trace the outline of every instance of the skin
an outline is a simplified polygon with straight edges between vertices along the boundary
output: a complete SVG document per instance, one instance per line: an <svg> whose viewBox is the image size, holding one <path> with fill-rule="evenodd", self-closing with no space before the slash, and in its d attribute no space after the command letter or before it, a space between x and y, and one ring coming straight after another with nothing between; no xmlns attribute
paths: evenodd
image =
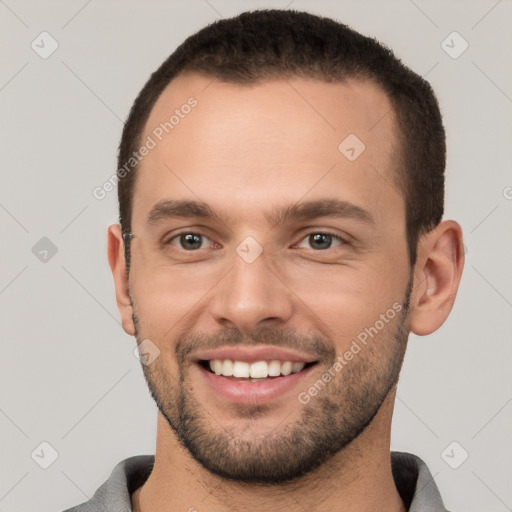
<svg viewBox="0 0 512 512"><path fill-rule="evenodd" d="M124 330L140 340L149 338L161 352L151 369L142 368L157 392L169 399L168 411L172 413L172 399L177 399L178 345L189 333L206 340L234 329L248 335L267 331L278 345L279 332L294 332L305 342L317 336L332 354L345 354L356 335L371 325L396 302L403 302L411 275L412 292L409 315L401 320L406 331L424 336L442 326L453 306L464 263L461 228L455 221L444 221L418 241L418 260L411 274L405 235L405 203L396 182L396 125L391 105L385 94L372 83L356 81L334 84L300 78L267 81L251 87L218 82L190 73L174 79L152 109L142 141L192 95L199 103L141 162L134 197L130 271L127 279L120 225L114 224L108 228L108 255ZM181 443L162 412L158 412L157 443L154 469L146 483L131 496L134 510L157 512L194 509L215 512L234 510L296 510L299 502L305 510L405 511L394 484L389 460L391 423L396 387L392 384L371 422L358 436L313 471L293 481L275 485L241 483L219 477L201 465ZM302 420L305 408L297 399L297 392L309 389L330 366L323 358L298 389L287 392L261 411L251 405L234 407L215 396L187 360L184 387L194 398L203 423L220 436L228 430L233 439L244 441L281 438ZM361 368L369 368L368 374L387 376L392 349L402 356L406 346L395 341L399 316L382 328L376 343L361 351L335 379L325 388L322 400L313 401L310 409L324 415L320 404L345 392ZM323 218L274 226L264 217L271 206L327 198L343 199L366 209L376 221L371 226L353 219ZM227 221L214 223L203 219L173 219L150 226L145 219L158 200L170 199L204 200L216 211L224 213ZM207 246L192 256L178 244L162 252L157 243L178 231L199 232L218 244L217 249ZM327 231L342 237L349 235L350 244L319 251L308 244L308 234ZM365 142L366 150L352 163L339 152L338 145L351 132ZM264 249L262 255L249 265L235 249L249 235Z"/></svg>

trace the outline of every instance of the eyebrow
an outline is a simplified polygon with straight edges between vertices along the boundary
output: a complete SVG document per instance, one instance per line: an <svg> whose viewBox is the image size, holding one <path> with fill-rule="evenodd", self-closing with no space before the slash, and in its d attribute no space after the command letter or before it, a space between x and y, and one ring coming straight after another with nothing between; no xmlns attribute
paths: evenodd
<svg viewBox="0 0 512 512"><path fill-rule="evenodd" d="M265 219L271 224L275 225L282 224L294 220L310 220L323 217L353 219L371 225L375 225L375 219L368 211L352 203L337 199L319 199L304 202L278 206L274 206L270 212L265 213ZM147 216L147 223L153 225L164 219L179 218L194 218L215 219L224 224L229 224L228 217L225 213L215 212L208 204L201 201L164 199L155 204Z"/></svg>

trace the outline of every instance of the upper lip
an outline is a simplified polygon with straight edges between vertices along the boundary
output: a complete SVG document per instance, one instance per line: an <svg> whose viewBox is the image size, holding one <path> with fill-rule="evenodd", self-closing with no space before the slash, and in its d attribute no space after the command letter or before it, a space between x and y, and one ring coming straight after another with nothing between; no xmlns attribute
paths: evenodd
<svg viewBox="0 0 512 512"><path fill-rule="evenodd" d="M302 354L292 350L279 347L269 346L248 347L240 346L234 347L224 347L217 349L196 353L194 357L195 361L220 359L221 360L228 359L236 361L244 361L250 363L263 360L273 360L310 363L311 362L316 362L317 358Z"/></svg>

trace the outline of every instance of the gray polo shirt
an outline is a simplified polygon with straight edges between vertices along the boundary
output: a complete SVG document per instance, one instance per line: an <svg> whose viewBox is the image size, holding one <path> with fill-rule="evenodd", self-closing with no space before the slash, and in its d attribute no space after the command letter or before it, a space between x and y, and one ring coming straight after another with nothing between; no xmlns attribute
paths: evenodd
<svg viewBox="0 0 512 512"><path fill-rule="evenodd" d="M131 501L131 494L147 480L152 470L154 462L154 455L138 455L124 460L116 466L108 480L98 488L93 497L88 501L63 512L132 512ZM391 452L391 463L396 486L409 512L448 512L445 508L438 489L425 463L415 455L401 452Z"/></svg>

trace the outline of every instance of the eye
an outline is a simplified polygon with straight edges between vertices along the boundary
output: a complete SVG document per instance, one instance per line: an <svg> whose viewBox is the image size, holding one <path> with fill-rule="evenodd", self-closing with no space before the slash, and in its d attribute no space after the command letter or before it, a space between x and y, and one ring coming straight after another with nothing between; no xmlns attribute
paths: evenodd
<svg viewBox="0 0 512 512"><path fill-rule="evenodd" d="M176 240L179 245L178 247L187 251L192 252L198 249L205 248L203 245L205 241L209 241L210 243L205 246L207 247L211 245L211 241L209 238L204 235L198 233L188 232L184 232L174 236L164 243L164 245L177 245L173 242Z"/></svg>
<svg viewBox="0 0 512 512"><path fill-rule="evenodd" d="M193 252L210 247L220 247L206 236L202 234L193 232L182 232L172 237L162 244L166 246L172 245L187 252ZM297 247L311 248L317 251L324 251L331 248L347 244L347 242L339 236L332 233L324 232L312 232L302 239ZM305 247L304 243L309 244L309 247Z"/></svg>
<svg viewBox="0 0 512 512"><path fill-rule="evenodd" d="M316 250L323 250L333 248L332 243L334 239L339 243L335 246L346 245L346 242L340 237L331 233L321 232L314 232L309 234L301 240L307 240L307 243L311 244L311 247ZM303 247L303 245L299 244L298 247Z"/></svg>

